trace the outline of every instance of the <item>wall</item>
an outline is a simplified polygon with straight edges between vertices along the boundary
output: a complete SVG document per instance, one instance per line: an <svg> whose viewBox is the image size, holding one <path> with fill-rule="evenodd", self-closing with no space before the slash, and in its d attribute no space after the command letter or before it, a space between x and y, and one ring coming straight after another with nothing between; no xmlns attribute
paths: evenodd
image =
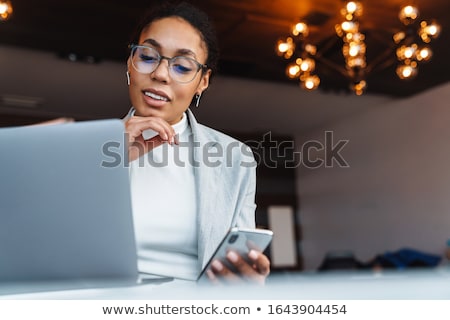
<svg viewBox="0 0 450 320"><path fill-rule="evenodd" d="M406 247L436 254L443 254L446 240L450 237L450 109L448 103L450 99L450 82L430 91L405 100L394 101L364 114L353 117L322 128L307 136L301 135L296 137L298 151L305 141L314 140L324 142L325 131L332 131L335 145L340 139L349 141L340 152L350 167L343 168L336 165L311 169L301 166L297 169L297 188L300 198L298 213L303 232L302 247L305 270L318 268L327 251L352 250L358 260L367 261L377 254ZM324 157L323 153L311 153L311 158Z"/></svg>
<svg viewBox="0 0 450 320"><path fill-rule="evenodd" d="M72 62L58 57L56 53L39 51L0 45L0 117L5 114L15 114L48 117L70 116L80 120L96 118L121 117L127 112L130 105L125 75L126 61L103 61L97 64L90 64L83 62ZM202 97L200 107L193 110L201 122L225 131L254 133L271 130L279 134L291 135L296 132L303 132L332 121L371 109L392 99L388 97L372 95L358 97L335 93L325 94L319 91L309 92L300 89L295 82L282 83L218 76L214 78L210 87ZM6 95L35 98L40 102L35 108L6 105L2 98Z"/></svg>

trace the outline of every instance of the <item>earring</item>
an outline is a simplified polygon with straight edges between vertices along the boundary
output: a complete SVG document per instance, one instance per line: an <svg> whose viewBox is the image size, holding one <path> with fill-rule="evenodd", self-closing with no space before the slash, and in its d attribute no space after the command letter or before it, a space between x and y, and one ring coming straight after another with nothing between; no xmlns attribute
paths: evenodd
<svg viewBox="0 0 450 320"><path fill-rule="evenodd" d="M200 101L200 100L202 93L198 93L200 94L196 94L195 99L196 97L196 103L195 105L198 109Z"/></svg>
<svg viewBox="0 0 450 320"><path fill-rule="evenodd" d="M127 82L128 87L130 84L130 75L128 71L126 72Z"/></svg>

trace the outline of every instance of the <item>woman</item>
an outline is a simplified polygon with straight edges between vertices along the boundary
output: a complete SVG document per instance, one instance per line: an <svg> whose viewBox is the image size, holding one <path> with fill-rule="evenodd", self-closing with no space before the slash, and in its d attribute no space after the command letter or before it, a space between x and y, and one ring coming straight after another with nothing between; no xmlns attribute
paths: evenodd
<svg viewBox="0 0 450 320"><path fill-rule="evenodd" d="M130 99L133 106L125 120L129 143L130 175L140 272L190 280L195 280L218 244L231 226L255 228L255 163L250 149L241 143L219 132L199 124L189 109L192 103L199 105L202 94L208 88L211 76L216 70L218 52L215 34L206 14L186 3L158 8L145 18L130 46L130 56L127 62L127 77ZM233 251L227 257L240 273L233 273L219 261L215 261L207 276L214 282L248 280L263 283L269 273L270 265L268 258L260 252L253 250L248 254L253 264L249 264Z"/></svg>

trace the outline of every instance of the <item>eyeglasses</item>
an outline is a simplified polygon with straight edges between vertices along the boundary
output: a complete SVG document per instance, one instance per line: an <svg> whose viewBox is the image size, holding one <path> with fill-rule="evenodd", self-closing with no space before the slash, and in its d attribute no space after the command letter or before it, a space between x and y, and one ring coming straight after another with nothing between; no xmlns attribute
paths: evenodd
<svg viewBox="0 0 450 320"><path fill-rule="evenodd" d="M183 56L178 56L170 58L169 57L161 56L158 51L150 47L133 44L129 46L131 50L130 58L133 68L138 72L144 74L150 74L155 71L163 59L168 60L168 65L169 73L172 79L180 83L188 83L192 81L200 70L204 71L208 68L206 65L202 64L191 58Z"/></svg>

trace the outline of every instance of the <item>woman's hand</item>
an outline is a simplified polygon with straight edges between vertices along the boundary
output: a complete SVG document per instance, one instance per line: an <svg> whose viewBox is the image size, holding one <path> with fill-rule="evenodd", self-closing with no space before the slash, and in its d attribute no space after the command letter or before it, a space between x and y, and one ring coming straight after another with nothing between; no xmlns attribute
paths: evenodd
<svg viewBox="0 0 450 320"><path fill-rule="evenodd" d="M212 263L212 268L206 271L207 275L211 282L215 283L219 283L223 282L228 283L238 283L243 281L253 283L264 284L266 278L270 272L270 262L267 256L260 252L255 250L250 250L248 254L249 261L253 262L249 264L246 260L234 251L229 251L227 254L228 261L239 271L235 273L228 268L221 262L215 259Z"/></svg>
<svg viewBox="0 0 450 320"><path fill-rule="evenodd" d="M164 143L168 143L172 144L177 143L175 136L175 132L171 125L161 118L153 117L145 117L133 116L127 120L125 124L126 132L128 137L129 159L130 162L137 159L139 157ZM150 129L158 133L159 134L147 140L144 139L143 132Z"/></svg>

